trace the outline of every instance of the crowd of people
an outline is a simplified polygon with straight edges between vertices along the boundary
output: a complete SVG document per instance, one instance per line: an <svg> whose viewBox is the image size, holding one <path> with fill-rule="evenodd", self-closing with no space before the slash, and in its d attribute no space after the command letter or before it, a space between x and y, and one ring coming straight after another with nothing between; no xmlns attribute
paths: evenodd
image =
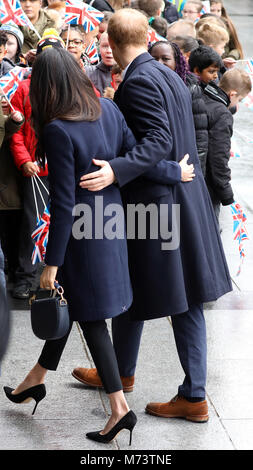
<svg viewBox="0 0 253 470"><path fill-rule="evenodd" d="M121 429L129 429L131 437L137 420L135 413L129 409L124 393L134 389L135 369L144 321L171 315L178 355L186 377L176 396L167 403L151 402L145 407L148 414L170 418L183 417L195 422L206 422L209 417L205 395L206 373L206 334L202 303L215 300L232 289L220 236L219 220L220 206L232 204L234 200L229 163L234 112L252 89L248 73L234 66L244 55L234 26L221 1L210 0L210 13L201 14L203 6L200 0L186 0L181 11L169 0L94 0L85 2L104 13L103 21L92 31L86 34L82 26L64 24L65 1L21 0L21 6L36 30L3 23L0 28L0 78L16 66L27 67L27 72L10 103L2 95L0 111L1 144L0 165L0 285L5 288L4 269L14 298L26 300L37 286L39 264L32 264L33 241L31 234L50 197L51 220L44 269L40 279L40 288L53 289L56 278L64 287L71 317L70 329L64 338L46 342L38 362L17 388L5 387L5 393L12 402L19 403L34 397L36 404L46 396L44 383L47 370L56 370L74 320L79 322L95 363L96 369L76 367L71 375L86 385L104 388L110 399L112 414L102 431L87 434L88 438L102 442L110 442ZM180 205L180 245L173 250L161 251L161 238L138 239L139 225L133 239L75 240L71 232L74 219L72 213L75 204L89 202L93 213L96 207L95 198L102 193L105 204L117 203L125 210L129 204L157 205L159 216L166 205L171 230L174 204ZM86 49L91 43L97 48L99 60L92 64ZM112 343L109 336L105 320L112 318Z"/></svg>

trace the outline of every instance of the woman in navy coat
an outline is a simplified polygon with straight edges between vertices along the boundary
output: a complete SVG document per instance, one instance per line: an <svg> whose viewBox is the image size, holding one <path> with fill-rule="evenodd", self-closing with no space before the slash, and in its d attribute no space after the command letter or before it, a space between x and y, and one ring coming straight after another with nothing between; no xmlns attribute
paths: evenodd
<svg viewBox="0 0 253 470"><path fill-rule="evenodd" d="M120 192L116 185L112 185L103 191L96 201L96 195L80 188L79 183L81 174L97 169L92 163L92 158L97 157L106 160L114 158L119 154L123 154L135 144L135 140L118 108L111 100L99 99L95 96L91 82L81 70L73 57L63 49L48 49L39 55L34 65L31 82L31 98L33 122L38 140L37 155L41 163L45 165L45 154L48 161L51 205L51 218L47 251L45 260L46 266L41 276L40 287L53 290L55 279L63 285L68 303L71 320L77 320L81 326L94 361L110 399L112 414L103 431L88 434L87 437L102 442L110 442L122 428L128 428L131 434L136 421L136 416L128 407L124 396L116 358L105 321L126 311L132 303L132 292L128 269L127 247L123 228L123 238L106 239L100 231L108 217L102 214L101 203L105 207L113 203L122 208ZM6 396L12 401L21 402L28 398L34 398L37 404L45 395L44 379L48 369L55 371L68 335L60 340L47 341L38 362L22 383L15 390L5 387ZM92 232L92 237L83 237L82 230ZM101 221L95 214L95 209L102 217ZM78 226L82 209L83 211L79 230ZM101 224L99 235L97 225Z"/></svg>

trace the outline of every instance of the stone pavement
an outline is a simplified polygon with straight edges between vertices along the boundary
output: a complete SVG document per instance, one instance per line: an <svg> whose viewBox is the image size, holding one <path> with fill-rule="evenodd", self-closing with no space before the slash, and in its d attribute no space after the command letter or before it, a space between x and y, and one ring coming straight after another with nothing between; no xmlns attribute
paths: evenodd
<svg viewBox="0 0 253 470"><path fill-rule="evenodd" d="M243 151L245 157L232 162L236 200L242 204L247 213L247 227L251 236L246 245L247 255L240 276L236 276L239 261L238 248L232 237L232 222L229 208L223 208L221 213L222 237L235 290L216 302L205 306L208 340L208 365L207 398L209 405L210 419L208 423L198 424L177 419L171 420L149 416L144 411L146 403L150 401L167 401L177 393L178 385L183 381L183 373L177 355L170 318L146 322L144 330L136 373L136 383L134 391L126 395L129 405L138 415L138 424L133 434L132 450L253 450L253 404L252 399L253 377L253 282L253 248L252 244L253 224L253 198L250 181L245 174L243 179L239 169L245 164L250 179L252 164L246 161L253 147L244 142ZM128 450L128 431L122 431L114 442L106 446L100 445L86 439L85 432L101 429L109 413L108 398L103 391L89 389L75 380L71 375L72 369L77 366L91 367L92 362L85 343L76 324L72 331L57 372L49 372L46 384L47 396L39 405L34 416L30 415L34 404L14 405L6 399L2 390L3 385L16 386L36 361L43 343L34 336L31 329L28 306L21 302L12 302L12 327L9 347L3 362L0 380L0 449L33 450ZM242 132L252 131L252 114L243 108L236 117L237 129ZM237 13L242 4L250 6L251 2L230 1L225 2L227 9ZM246 18L233 16L234 22L245 22ZM252 27L253 18L247 18L248 33Z"/></svg>

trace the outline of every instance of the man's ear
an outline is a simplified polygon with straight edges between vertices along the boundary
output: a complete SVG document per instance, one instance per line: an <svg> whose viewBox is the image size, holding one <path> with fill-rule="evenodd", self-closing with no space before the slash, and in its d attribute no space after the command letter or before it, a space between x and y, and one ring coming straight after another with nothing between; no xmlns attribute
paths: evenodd
<svg viewBox="0 0 253 470"><path fill-rule="evenodd" d="M231 91L227 92L227 96L228 95L230 99L235 96L239 94L234 90L229 90Z"/></svg>

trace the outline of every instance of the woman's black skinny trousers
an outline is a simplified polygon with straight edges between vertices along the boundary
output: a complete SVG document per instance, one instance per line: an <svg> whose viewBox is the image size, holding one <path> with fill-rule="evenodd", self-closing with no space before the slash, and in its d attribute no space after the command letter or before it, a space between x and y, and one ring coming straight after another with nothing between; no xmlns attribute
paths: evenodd
<svg viewBox="0 0 253 470"><path fill-rule="evenodd" d="M99 320L101 321L87 322L78 322L81 328L92 357L105 390L107 394L113 393L122 390L122 385L119 372L118 365L115 353L109 334L105 320ZM62 339L46 341L38 361L41 366L49 370L56 370L69 335L72 328L73 323L72 321L68 332Z"/></svg>

